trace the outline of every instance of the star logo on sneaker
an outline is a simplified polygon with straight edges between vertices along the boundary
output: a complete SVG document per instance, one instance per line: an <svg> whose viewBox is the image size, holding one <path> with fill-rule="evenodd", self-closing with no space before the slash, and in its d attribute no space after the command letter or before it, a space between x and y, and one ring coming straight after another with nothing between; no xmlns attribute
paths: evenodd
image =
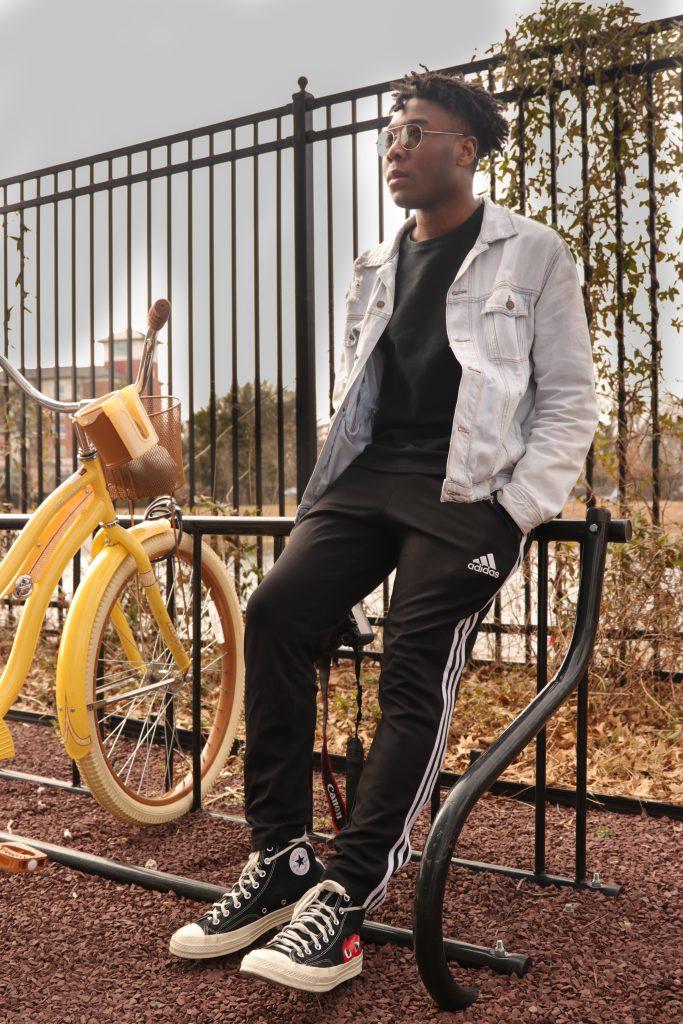
<svg viewBox="0 0 683 1024"><path fill-rule="evenodd" d="M299 876L304 875L309 871L310 863L309 855L305 848L301 847L296 847L291 853L289 859L289 865L291 870L294 874Z"/></svg>
<svg viewBox="0 0 683 1024"><path fill-rule="evenodd" d="M474 558L467 566L470 570L497 578L499 578L500 574L496 567L493 554L491 553Z"/></svg>

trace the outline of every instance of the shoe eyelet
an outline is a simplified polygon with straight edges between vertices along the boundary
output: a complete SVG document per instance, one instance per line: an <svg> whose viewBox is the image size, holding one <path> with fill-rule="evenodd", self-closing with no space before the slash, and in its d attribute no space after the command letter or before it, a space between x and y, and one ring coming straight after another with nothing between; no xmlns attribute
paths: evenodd
<svg viewBox="0 0 683 1024"><path fill-rule="evenodd" d="M263 907L261 912L262 914L266 914L267 912L267 908Z"/></svg>
<svg viewBox="0 0 683 1024"><path fill-rule="evenodd" d="M239 901L234 900L234 908L236 909L240 909L241 907L241 903L237 902Z"/></svg>
<svg viewBox="0 0 683 1024"><path fill-rule="evenodd" d="M321 949L322 948L320 944L316 943L315 945L314 943L314 948L316 951L320 951Z"/></svg>
<svg viewBox="0 0 683 1024"><path fill-rule="evenodd" d="M286 899L282 899L281 902L281 906L283 906L283 907L287 905L287 903Z"/></svg>
<svg viewBox="0 0 683 1024"><path fill-rule="evenodd" d="M311 952L310 947L304 947L304 952L306 956L310 956L311 954Z"/></svg>
<svg viewBox="0 0 683 1024"><path fill-rule="evenodd" d="M259 888L260 888L260 884L258 881L254 881L252 884L252 888L255 890Z"/></svg>
<svg viewBox="0 0 683 1024"><path fill-rule="evenodd" d="M244 897L246 901L247 900L251 899L251 893L247 892Z"/></svg>
<svg viewBox="0 0 683 1024"><path fill-rule="evenodd" d="M257 872L258 876L264 878L267 876L267 872L259 869Z"/></svg>
<svg viewBox="0 0 683 1024"><path fill-rule="evenodd" d="M350 902L350 897L346 894L345 893L344 900L346 903Z"/></svg>

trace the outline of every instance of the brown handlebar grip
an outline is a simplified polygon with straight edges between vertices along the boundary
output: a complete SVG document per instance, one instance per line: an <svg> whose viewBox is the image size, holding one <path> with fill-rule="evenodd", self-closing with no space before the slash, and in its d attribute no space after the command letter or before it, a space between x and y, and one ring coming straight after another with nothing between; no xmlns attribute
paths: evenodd
<svg viewBox="0 0 683 1024"><path fill-rule="evenodd" d="M155 331L161 330L166 323L170 314L171 306L170 302L164 298L160 298L155 301L149 311L148 316L148 324L151 329Z"/></svg>

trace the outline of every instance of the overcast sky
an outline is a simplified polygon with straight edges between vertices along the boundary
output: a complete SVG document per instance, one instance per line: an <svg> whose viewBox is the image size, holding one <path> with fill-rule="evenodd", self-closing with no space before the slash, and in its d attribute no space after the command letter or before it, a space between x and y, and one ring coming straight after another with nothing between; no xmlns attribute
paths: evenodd
<svg viewBox="0 0 683 1024"><path fill-rule="evenodd" d="M474 3L451 0L395 0L391 3L363 0L209 0L0 0L0 178L287 103L302 74L309 79L309 90L319 95L386 80L423 64L435 68L468 61L476 48L479 56L523 15L537 8L537 0L478 0ZM632 5L645 20L683 14L683 0L633 0Z"/></svg>
<svg viewBox="0 0 683 1024"><path fill-rule="evenodd" d="M506 29L514 30L516 19L538 8L540 0L418 0L392 0L347 0L342 4L323 0L11 0L0 0L0 179L286 104L303 74L309 79L309 91L318 96L394 78L422 64L435 68L467 62L504 37ZM646 20L683 14L683 0L633 0L631 6ZM669 386L680 393L683 364L677 337L675 346L665 345L665 373Z"/></svg>

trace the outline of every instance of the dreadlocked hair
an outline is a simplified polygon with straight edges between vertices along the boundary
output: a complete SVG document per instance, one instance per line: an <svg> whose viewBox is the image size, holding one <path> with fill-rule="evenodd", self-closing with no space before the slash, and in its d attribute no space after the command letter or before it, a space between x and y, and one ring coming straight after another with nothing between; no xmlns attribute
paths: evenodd
<svg viewBox="0 0 683 1024"><path fill-rule="evenodd" d="M477 159L487 155L493 150L501 151L509 134L509 126L502 113L502 104L480 84L466 81L462 75L448 74L426 70L420 73L412 72L399 81L391 83L393 103L392 112L402 110L410 99L424 99L434 101L462 119L466 128L476 137L478 145Z"/></svg>

